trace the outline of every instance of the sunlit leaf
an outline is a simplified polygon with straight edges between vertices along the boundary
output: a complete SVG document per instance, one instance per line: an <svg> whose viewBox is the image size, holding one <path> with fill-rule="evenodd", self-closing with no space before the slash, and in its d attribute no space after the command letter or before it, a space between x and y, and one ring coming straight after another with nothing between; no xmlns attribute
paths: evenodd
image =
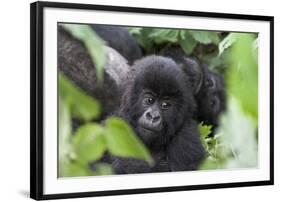
<svg viewBox="0 0 281 202"><path fill-rule="evenodd" d="M208 137L208 136L212 131L212 125L203 125L202 121L198 126L199 131L201 136L204 138Z"/></svg>
<svg viewBox="0 0 281 202"><path fill-rule="evenodd" d="M231 33L226 36L228 37L226 37L220 42L218 47L219 51L219 55L221 55L224 51L226 49L230 47L236 40L237 34L235 33Z"/></svg>
<svg viewBox="0 0 281 202"><path fill-rule="evenodd" d="M72 141L75 152L78 158L76 160L84 164L95 161L101 158L106 150L106 143L104 134L105 132L104 128L100 126L97 124L86 124L78 128L78 129L74 136Z"/></svg>
<svg viewBox="0 0 281 202"><path fill-rule="evenodd" d="M72 152L72 148L70 143L71 131L71 118L69 109L65 103L64 105L64 103L60 97L59 98L59 129L58 133L59 137L59 174L60 176L63 175L63 171L64 169L67 165L69 163Z"/></svg>
<svg viewBox="0 0 281 202"><path fill-rule="evenodd" d="M98 117L100 117L99 116L101 112L100 108L101 108L99 103L93 98L87 95L82 91L79 89L70 81L64 76L61 73L59 76L59 91L61 96L65 99L67 99L70 104L71 110L74 116L80 119L85 121L89 121Z"/></svg>
<svg viewBox="0 0 281 202"><path fill-rule="evenodd" d="M72 162L68 164L64 169L63 175L60 177L72 177L85 176L89 176L93 175L93 174L89 167L77 164L77 163Z"/></svg>
<svg viewBox="0 0 281 202"><path fill-rule="evenodd" d="M153 162L148 150L138 137L137 137L132 129L124 120L117 118L109 118L106 122L106 135L107 145L110 153L113 155L121 157L129 157L144 160L151 164Z"/></svg>
<svg viewBox="0 0 281 202"><path fill-rule="evenodd" d="M213 158L210 156L200 165L200 170L212 170L221 168L221 167L217 161L217 160Z"/></svg>
<svg viewBox="0 0 281 202"><path fill-rule="evenodd" d="M256 126L254 120L249 116L243 112L238 103L236 97L230 97L229 100L227 112L222 116L220 127L218 129L219 132L222 133L221 140L226 147L225 148L224 153L228 153L229 157L226 163L226 166L232 168L234 167L239 168L253 167L257 166L257 153L258 155L257 147L256 130Z"/></svg>
<svg viewBox="0 0 281 202"><path fill-rule="evenodd" d="M229 88L229 92L230 92L235 96L245 112L250 114L257 122L258 114L258 65L256 60L255 53L253 48L254 38L254 34L237 34L236 36L237 40L233 47L233 50L231 51L230 58L232 60L232 64L227 76L227 84Z"/></svg>

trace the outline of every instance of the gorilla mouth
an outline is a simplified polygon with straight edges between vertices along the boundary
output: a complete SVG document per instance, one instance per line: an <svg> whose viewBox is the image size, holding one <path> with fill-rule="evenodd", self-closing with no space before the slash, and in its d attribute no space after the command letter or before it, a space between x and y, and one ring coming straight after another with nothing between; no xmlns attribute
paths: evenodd
<svg viewBox="0 0 281 202"><path fill-rule="evenodd" d="M140 124L140 127L144 130L151 133L156 133L161 131L162 129L162 125L156 126L158 127L154 126L145 124Z"/></svg>
<svg viewBox="0 0 281 202"><path fill-rule="evenodd" d="M153 134L157 131L154 131L154 130L143 127L140 127L142 131L146 132L147 133Z"/></svg>

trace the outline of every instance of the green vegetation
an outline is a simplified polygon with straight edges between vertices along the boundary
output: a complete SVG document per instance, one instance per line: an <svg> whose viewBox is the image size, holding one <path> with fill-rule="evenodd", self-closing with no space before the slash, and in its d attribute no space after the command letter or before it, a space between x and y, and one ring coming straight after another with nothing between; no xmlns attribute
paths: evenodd
<svg viewBox="0 0 281 202"><path fill-rule="evenodd" d="M147 28L131 28L129 30L147 54L160 52L172 46L180 46L186 54L196 57L208 64L210 69L224 76L226 82L227 102L227 108L221 117L219 127L213 132L213 126L198 125L201 136L202 142L207 152L208 156L199 169L245 168L257 166L258 142L258 89L257 36L254 34L219 32ZM151 164L153 164L150 154L129 125L124 121L118 118L110 118L103 124L95 122L101 113L101 107L99 101L88 96L62 75L59 75L59 177L74 176L102 175L113 174L111 166L104 163L98 163L94 172L88 165L101 159L106 152L113 156L128 157L145 160ZM83 42L97 68L98 81L103 81L103 67L105 63L105 55L102 41L87 25L74 25L68 24L63 26L75 37ZM72 135L72 117L79 119L83 124ZM215 136L208 136L212 131Z"/></svg>
<svg viewBox="0 0 281 202"><path fill-rule="evenodd" d="M61 177L72 176L83 176L92 175L111 174L112 172L110 165L104 164L98 164L98 168L96 172L92 172L89 168L89 164L101 159L107 150L111 155L122 157L128 157L145 160L149 163L153 164L152 158L150 156L149 152L135 134L129 125L121 119L112 117L112 118L107 119L104 125L99 124L92 121L96 118L100 111L100 106L97 101L90 97L85 95L82 91L78 89L68 80L62 75L60 75L59 80L60 93L59 102L59 167L60 171L59 174ZM77 130L73 135L72 132L72 128L71 117L76 117L85 122Z"/></svg>

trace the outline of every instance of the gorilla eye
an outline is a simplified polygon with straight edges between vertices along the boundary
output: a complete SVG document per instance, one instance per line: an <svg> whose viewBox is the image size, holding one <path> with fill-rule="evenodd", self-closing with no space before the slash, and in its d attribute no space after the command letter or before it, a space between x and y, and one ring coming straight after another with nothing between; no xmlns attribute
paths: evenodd
<svg viewBox="0 0 281 202"><path fill-rule="evenodd" d="M148 97L150 98L145 98L144 100L145 104L147 104L152 105L154 102L155 101L154 98Z"/></svg>
<svg viewBox="0 0 281 202"><path fill-rule="evenodd" d="M211 77L207 79L206 84L208 88L215 88L216 84L214 83L216 83L213 77Z"/></svg>
<svg viewBox="0 0 281 202"><path fill-rule="evenodd" d="M171 105L170 103L166 102L162 102L161 107L161 108L165 110L169 108Z"/></svg>

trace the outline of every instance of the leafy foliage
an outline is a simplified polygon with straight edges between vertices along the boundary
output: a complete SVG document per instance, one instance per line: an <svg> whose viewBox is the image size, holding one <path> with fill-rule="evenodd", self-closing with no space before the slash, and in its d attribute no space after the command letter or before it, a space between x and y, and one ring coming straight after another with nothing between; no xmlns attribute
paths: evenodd
<svg viewBox="0 0 281 202"><path fill-rule="evenodd" d="M204 45L211 44L218 44L220 39L219 40L219 35L217 32L195 31L184 30L172 29L147 28L129 28L130 33L134 36L142 47L147 53L151 53L156 46L161 45L180 45L187 54L190 54L199 43L206 44Z"/></svg>
<svg viewBox="0 0 281 202"><path fill-rule="evenodd" d="M257 132L258 122L258 110L257 106L258 98L258 82L257 51L258 48L254 34L247 34L231 33L219 44L220 50L220 56L227 49L231 49L227 56L230 62L230 66L227 72L226 80L227 82L228 102L226 111L221 118L220 125L215 134L214 138L206 138L202 140L209 155L205 162L201 165L201 169L235 168L245 168L257 166L258 160L257 154L258 154ZM205 137L203 132L201 136Z"/></svg>
<svg viewBox="0 0 281 202"><path fill-rule="evenodd" d="M208 156L199 169L245 168L258 166L258 139L257 135L258 123L258 42L256 34L242 33L213 32L209 31L129 27L129 31L135 38L146 54L160 53L172 46L180 47L188 55L196 57L201 61L208 64L210 69L220 74L225 78L227 95L227 109L221 116L219 127L215 130L212 125L205 125L201 122L198 126L203 144ZM59 176L67 177L76 176L103 175L114 174L111 165L99 162L103 157L105 153L115 156L133 158L145 160L152 165L153 161L148 151L129 125L124 120L114 117L110 118L102 124L96 122L101 112L101 104L95 99L87 95L78 88L63 75L59 75ZM83 43L97 68L97 73L100 83L103 79L103 68L106 59L102 40L86 25L64 24L64 28L74 37ZM73 134L72 127L72 117L78 118L83 124ZM94 169L89 167L94 163Z"/></svg>
<svg viewBox="0 0 281 202"><path fill-rule="evenodd" d="M196 57L203 62L209 64L210 69L214 70L218 72L223 72L225 68L225 65L222 57L218 57L224 52L220 49L221 53L219 54L219 44L223 41L222 32L200 31L197 30L175 29L145 28L133 27L129 27L129 31L136 39L141 47L142 47L146 54L152 54L160 52L160 53L166 49L168 49L172 46L177 46L181 47L184 52L188 55Z"/></svg>
<svg viewBox="0 0 281 202"><path fill-rule="evenodd" d="M66 78L62 75L59 75L59 88L60 92L59 105L59 174L61 177L82 176L112 174L113 172L111 166L104 163L97 163L95 166L96 170L92 171L89 166L90 164L99 160L103 157L105 152L108 151L111 155L130 158L134 158L144 160L153 165L153 161L148 151L142 142L137 137L132 129L126 122L121 119L112 117L107 120L104 126L100 124L89 121L98 117L100 110L100 106L95 99L86 95ZM87 122L79 127L76 132L72 136L71 114L83 121L87 121Z"/></svg>

